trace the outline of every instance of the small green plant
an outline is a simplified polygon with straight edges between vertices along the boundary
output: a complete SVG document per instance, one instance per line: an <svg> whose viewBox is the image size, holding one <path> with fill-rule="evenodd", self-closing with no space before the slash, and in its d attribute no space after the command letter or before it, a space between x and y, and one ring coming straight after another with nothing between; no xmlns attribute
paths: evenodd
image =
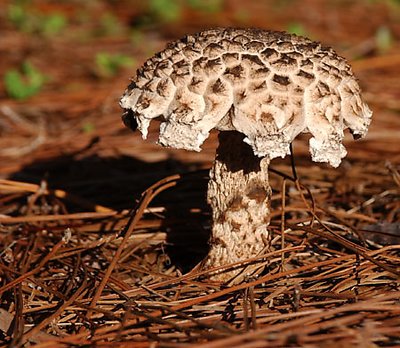
<svg viewBox="0 0 400 348"><path fill-rule="evenodd" d="M177 21L181 16L182 8L180 1L176 0L149 0L149 9L152 14L162 21L167 22L172 22Z"/></svg>
<svg viewBox="0 0 400 348"><path fill-rule="evenodd" d="M67 18L63 14L57 13L46 15L33 10L29 11L28 10L24 2L16 2L18 3L9 5L7 12L7 18L20 31L28 33L37 33L44 36L53 36L60 33L67 25Z"/></svg>
<svg viewBox="0 0 400 348"><path fill-rule="evenodd" d="M301 23L296 22L292 22L287 25L286 31L290 33L302 36L307 36L306 31L304 27Z"/></svg>
<svg viewBox="0 0 400 348"><path fill-rule="evenodd" d="M95 129L95 125L91 122L87 122L83 123L81 128L84 133L89 134L87 133L92 133Z"/></svg>
<svg viewBox="0 0 400 348"><path fill-rule="evenodd" d="M132 29L130 33L130 39L131 43L135 46L138 46L143 43L144 37L142 31L136 29Z"/></svg>
<svg viewBox="0 0 400 348"><path fill-rule="evenodd" d="M67 24L67 20L65 16L61 14L57 13L55 13L50 15L42 17L42 23L39 27L39 32L47 36L53 36L63 31Z"/></svg>
<svg viewBox="0 0 400 348"><path fill-rule="evenodd" d="M104 77L111 77L115 75L121 68L126 67L130 67L134 65L134 59L125 55L121 54L112 54L104 52L96 53L95 61L96 65L96 70L99 76Z"/></svg>
<svg viewBox="0 0 400 348"><path fill-rule="evenodd" d="M192 8L198 10L206 12L215 13L221 11L223 6L223 0L186 0L187 4Z"/></svg>
<svg viewBox="0 0 400 348"><path fill-rule="evenodd" d="M9 96L15 99L21 100L26 99L38 93L42 88L47 79L45 75L43 74L37 69L29 62L24 62L21 67L20 71L14 69L7 71L4 75L4 82L6 91Z"/></svg>
<svg viewBox="0 0 400 348"><path fill-rule="evenodd" d="M251 17L251 16L247 9L241 8L234 12L234 20L242 24L247 24L249 21Z"/></svg>
<svg viewBox="0 0 400 348"><path fill-rule="evenodd" d="M30 31L31 23L27 20L28 16L26 11L22 5L18 4L12 4L8 6L7 14L8 20L13 23L14 26L18 29L24 31Z"/></svg>
<svg viewBox="0 0 400 348"><path fill-rule="evenodd" d="M111 13L105 13L100 19L100 27L97 34L102 35L109 36L118 35L122 33L124 29L122 24L116 16L115 16Z"/></svg>
<svg viewBox="0 0 400 348"><path fill-rule="evenodd" d="M388 27L383 25L378 28L375 33L375 38L376 46L378 50L380 53L384 53L390 49L392 47L393 43L393 36L389 28Z"/></svg>

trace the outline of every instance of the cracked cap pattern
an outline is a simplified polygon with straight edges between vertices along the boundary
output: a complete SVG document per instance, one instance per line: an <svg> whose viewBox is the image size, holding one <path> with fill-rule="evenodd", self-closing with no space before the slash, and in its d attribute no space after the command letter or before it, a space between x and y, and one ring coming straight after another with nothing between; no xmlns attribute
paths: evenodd
<svg viewBox="0 0 400 348"><path fill-rule="evenodd" d="M150 121L154 118L161 117L159 141L161 145L190 150L201 151L200 147L213 128L220 130L235 130L245 135L244 141L250 145L257 156L270 158L283 157L289 153L289 145L299 133L311 133L309 144L313 161L328 162L336 168L347 153L343 145L344 129L349 128L355 139L365 136L373 114L362 100L360 88L346 60L336 54L334 50L305 38L285 33L252 29L214 29L187 36L180 40L172 43L163 51L146 61L128 87L120 102L121 107L126 110L123 117L125 124L137 126L145 139Z"/></svg>

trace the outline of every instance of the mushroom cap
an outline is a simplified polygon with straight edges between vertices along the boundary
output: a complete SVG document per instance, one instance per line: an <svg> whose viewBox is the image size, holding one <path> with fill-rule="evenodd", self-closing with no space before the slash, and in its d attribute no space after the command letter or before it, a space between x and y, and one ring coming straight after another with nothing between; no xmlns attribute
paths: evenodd
<svg viewBox="0 0 400 348"><path fill-rule="evenodd" d="M204 31L169 44L167 48L146 61L128 87L119 104L125 111L123 118L126 125L136 125L145 139L150 120L161 117L159 144L171 147L198 151L212 129L238 131L245 135L244 141L250 145L257 156L270 158L283 157L289 153L290 144L299 133L311 133L309 144L313 161L328 162L336 168L347 153L343 145L344 129L349 128L355 139L365 136L373 114L362 100L360 88L348 63L333 50L306 38L286 33L253 29L220 28Z"/></svg>

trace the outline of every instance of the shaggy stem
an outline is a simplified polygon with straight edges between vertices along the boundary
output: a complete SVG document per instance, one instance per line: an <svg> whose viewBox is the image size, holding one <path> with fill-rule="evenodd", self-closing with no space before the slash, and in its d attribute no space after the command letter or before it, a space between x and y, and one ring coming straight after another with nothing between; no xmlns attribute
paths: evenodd
<svg viewBox="0 0 400 348"><path fill-rule="evenodd" d="M208 187L208 201L212 209L213 222L212 235L210 241L210 250L203 267L208 268L231 264L257 255L265 248L268 235L267 229L270 219L270 203L271 191L268 180L268 168L269 160L265 158L261 159L253 154L251 147L243 142L243 134L236 132L221 132L219 136L219 144L215 161L210 173L210 179ZM242 268L226 272L221 271L213 274L210 279L221 281L227 281L240 273Z"/></svg>

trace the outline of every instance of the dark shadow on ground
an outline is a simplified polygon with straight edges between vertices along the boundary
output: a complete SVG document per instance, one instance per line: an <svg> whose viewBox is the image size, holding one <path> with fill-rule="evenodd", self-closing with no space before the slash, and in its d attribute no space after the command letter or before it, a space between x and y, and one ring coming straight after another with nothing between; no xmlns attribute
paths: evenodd
<svg viewBox="0 0 400 348"><path fill-rule="evenodd" d="M211 218L210 209L206 202L206 195L208 179L208 171L203 170L184 174L177 186L173 188L173 195L168 203L166 203L166 209L163 227L167 232L169 246L168 244L167 252L173 262L185 273L189 271L198 263L203 260L208 251L208 241L210 233Z"/></svg>
<svg viewBox="0 0 400 348"><path fill-rule="evenodd" d="M60 189L96 204L105 206L116 210L131 209L135 207L143 191L159 180L168 176L179 173L184 175L176 186L162 192L152 201L151 206L164 208L161 230L167 232L167 241L166 252L170 258L172 263L178 266L183 272L187 272L204 257L207 251L207 243L209 232L210 218L206 201L206 194L208 175L207 171L191 171L196 165L188 165L174 160L170 160L153 163L144 162L128 156L123 156L116 158L104 158L94 155L85 157L80 154L72 154L41 161L37 161L25 167L12 175L9 179L38 184L44 179L47 183L49 189ZM66 203L68 212L86 211L81 206L71 203Z"/></svg>

